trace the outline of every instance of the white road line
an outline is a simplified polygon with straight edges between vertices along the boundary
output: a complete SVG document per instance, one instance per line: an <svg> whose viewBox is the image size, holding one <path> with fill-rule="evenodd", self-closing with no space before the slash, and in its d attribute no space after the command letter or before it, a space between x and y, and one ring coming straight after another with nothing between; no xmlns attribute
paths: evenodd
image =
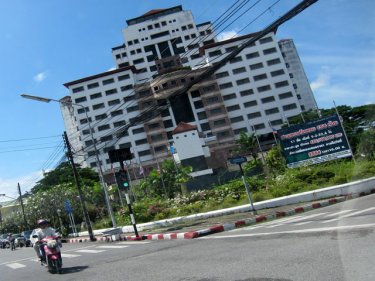
<svg viewBox="0 0 375 281"><path fill-rule="evenodd" d="M73 258L81 256L82 255L72 254L62 253L62 258Z"/></svg>
<svg viewBox="0 0 375 281"><path fill-rule="evenodd" d="M119 249L129 247L126 245L105 245L103 246L99 246L95 248L111 249Z"/></svg>
<svg viewBox="0 0 375 281"><path fill-rule="evenodd" d="M350 230L360 228L375 228L375 224L374 223L372 224L353 225L351 226L339 226L331 227L319 228L315 228L299 230L284 231L278 232L260 233L256 233L240 234L236 235L214 236L207 236L199 238L197 239L224 239L233 238L250 237L263 236L267 236L285 234L294 234L305 233L324 232L340 230Z"/></svg>
<svg viewBox="0 0 375 281"><path fill-rule="evenodd" d="M328 223L332 222L345 218L353 216L364 213L370 211L375 210L375 207L370 207L372 208L369 208L355 212L351 213L341 216L338 218L336 218L329 220L321 222L322 223Z"/></svg>
<svg viewBox="0 0 375 281"><path fill-rule="evenodd" d="M299 218L293 219L295 220L288 221L288 223L292 222L291 223L299 222L299 221L312 218L326 214L326 212L322 212L324 213L320 213L307 216L302 216Z"/></svg>
<svg viewBox="0 0 375 281"><path fill-rule="evenodd" d="M356 209L348 209L350 210L345 210L334 213L326 214L328 215L324 216L325 218L330 217L334 217L334 216L350 212L358 210Z"/></svg>
<svg viewBox="0 0 375 281"><path fill-rule="evenodd" d="M272 228L284 225L283 223L278 223L280 224L268 225L270 226L265 226L265 228Z"/></svg>
<svg viewBox="0 0 375 281"><path fill-rule="evenodd" d="M104 250L95 250L81 249L83 250L79 250L75 252L84 253L98 253L106 251Z"/></svg>
<svg viewBox="0 0 375 281"><path fill-rule="evenodd" d="M310 223L313 221L306 221L304 222L297 223L294 225L298 226Z"/></svg>
<svg viewBox="0 0 375 281"><path fill-rule="evenodd" d="M26 267L26 265L18 263L9 263L11 264L6 264L6 266L11 267L9 268L16 269Z"/></svg>
<svg viewBox="0 0 375 281"><path fill-rule="evenodd" d="M134 242L130 241L124 241L122 242L117 243L115 244L126 245L131 245L146 244L151 243L151 241L132 241Z"/></svg>

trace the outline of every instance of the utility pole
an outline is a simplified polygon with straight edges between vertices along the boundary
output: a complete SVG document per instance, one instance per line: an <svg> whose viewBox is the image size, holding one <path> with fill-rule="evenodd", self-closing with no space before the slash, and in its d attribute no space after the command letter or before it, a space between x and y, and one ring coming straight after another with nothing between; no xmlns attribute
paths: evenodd
<svg viewBox="0 0 375 281"><path fill-rule="evenodd" d="M20 185L18 182L18 189L20 202L22 210L23 217L25 226L26 227L28 228L28 224L26 219L24 207L22 196Z"/></svg>
<svg viewBox="0 0 375 281"><path fill-rule="evenodd" d="M77 188L82 209L84 215L85 223L86 223L89 235L91 241L96 241L96 239L94 236L91 224L86 207L84 195L81 188L80 183L78 179L78 175L74 161L71 149L70 143L67 136L67 134L64 130L64 140L68 151L67 154L72 166L73 172L74 177Z"/></svg>

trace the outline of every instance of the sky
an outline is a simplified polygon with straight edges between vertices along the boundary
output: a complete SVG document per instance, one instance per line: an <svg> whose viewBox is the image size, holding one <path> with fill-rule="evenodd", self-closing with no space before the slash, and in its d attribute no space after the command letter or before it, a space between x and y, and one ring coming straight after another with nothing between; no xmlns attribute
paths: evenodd
<svg viewBox="0 0 375 281"><path fill-rule="evenodd" d="M124 40L122 31L126 26L126 19L137 17L150 10L182 5L185 10L191 10L197 23L216 20L235 0L192 0L186 1L162 0L66 0L62 1L52 0L13 0L0 2L0 185L0 193L8 197L0 196L0 202L18 196L17 183L20 183L22 192L29 191L38 179L42 179L42 169L47 171L56 165L63 155L62 135L64 130L63 121L58 103L43 103L20 98L22 93L56 99L60 99L68 94L64 83L107 71L115 66L111 53L111 48L122 44ZM277 39L292 38L295 43L319 107L324 108L332 108L334 100L337 105L357 106L374 103L375 57L375 0L321 0L278 28ZM218 36L223 39L261 30L299 2L295 0L261 0L259 4L223 30ZM256 21L239 33L239 31L264 10L276 2L278 2ZM252 0L246 7L257 2Z"/></svg>

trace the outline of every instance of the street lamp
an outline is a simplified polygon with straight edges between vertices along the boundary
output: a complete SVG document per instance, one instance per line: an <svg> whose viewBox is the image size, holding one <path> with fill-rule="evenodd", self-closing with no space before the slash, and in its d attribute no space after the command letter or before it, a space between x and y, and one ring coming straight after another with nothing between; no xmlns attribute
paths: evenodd
<svg viewBox="0 0 375 281"><path fill-rule="evenodd" d="M52 101L61 104L69 104L83 108L88 123L89 129L89 131L92 143L93 143L96 162L99 172L99 176L105 195L106 202L108 210L109 213L111 218L113 227L116 227L116 223L113 212L111 207L108 193L104 179L102 168L100 164L99 156L98 152L92 131L91 124L90 120L87 113L86 107L80 104L78 104L71 102L63 102L59 100L48 98L47 98L25 94L21 94L21 97L37 101L48 103ZM86 221L87 226L91 226L90 222ZM85 202L82 202L81 198L80 199L82 204Z"/></svg>

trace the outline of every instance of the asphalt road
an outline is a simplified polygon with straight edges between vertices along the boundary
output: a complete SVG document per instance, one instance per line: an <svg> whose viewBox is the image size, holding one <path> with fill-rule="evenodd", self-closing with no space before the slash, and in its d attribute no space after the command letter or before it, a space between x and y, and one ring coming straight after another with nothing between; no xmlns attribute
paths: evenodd
<svg viewBox="0 0 375 281"><path fill-rule="evenodd" d="M64 244L63 248L64 270L62 275L52 275L46 272L35 259L33 250L29 248L16 249L13 253L9 250L0 250L0 281L17 280L39 281L46 280L182 280L200 281L219 280L257 281L318 280L374 280L375 272L374 262L375 258L375 194L294 216L254 226L235 230L191 240L148 241L134 242Z"/></svg>

